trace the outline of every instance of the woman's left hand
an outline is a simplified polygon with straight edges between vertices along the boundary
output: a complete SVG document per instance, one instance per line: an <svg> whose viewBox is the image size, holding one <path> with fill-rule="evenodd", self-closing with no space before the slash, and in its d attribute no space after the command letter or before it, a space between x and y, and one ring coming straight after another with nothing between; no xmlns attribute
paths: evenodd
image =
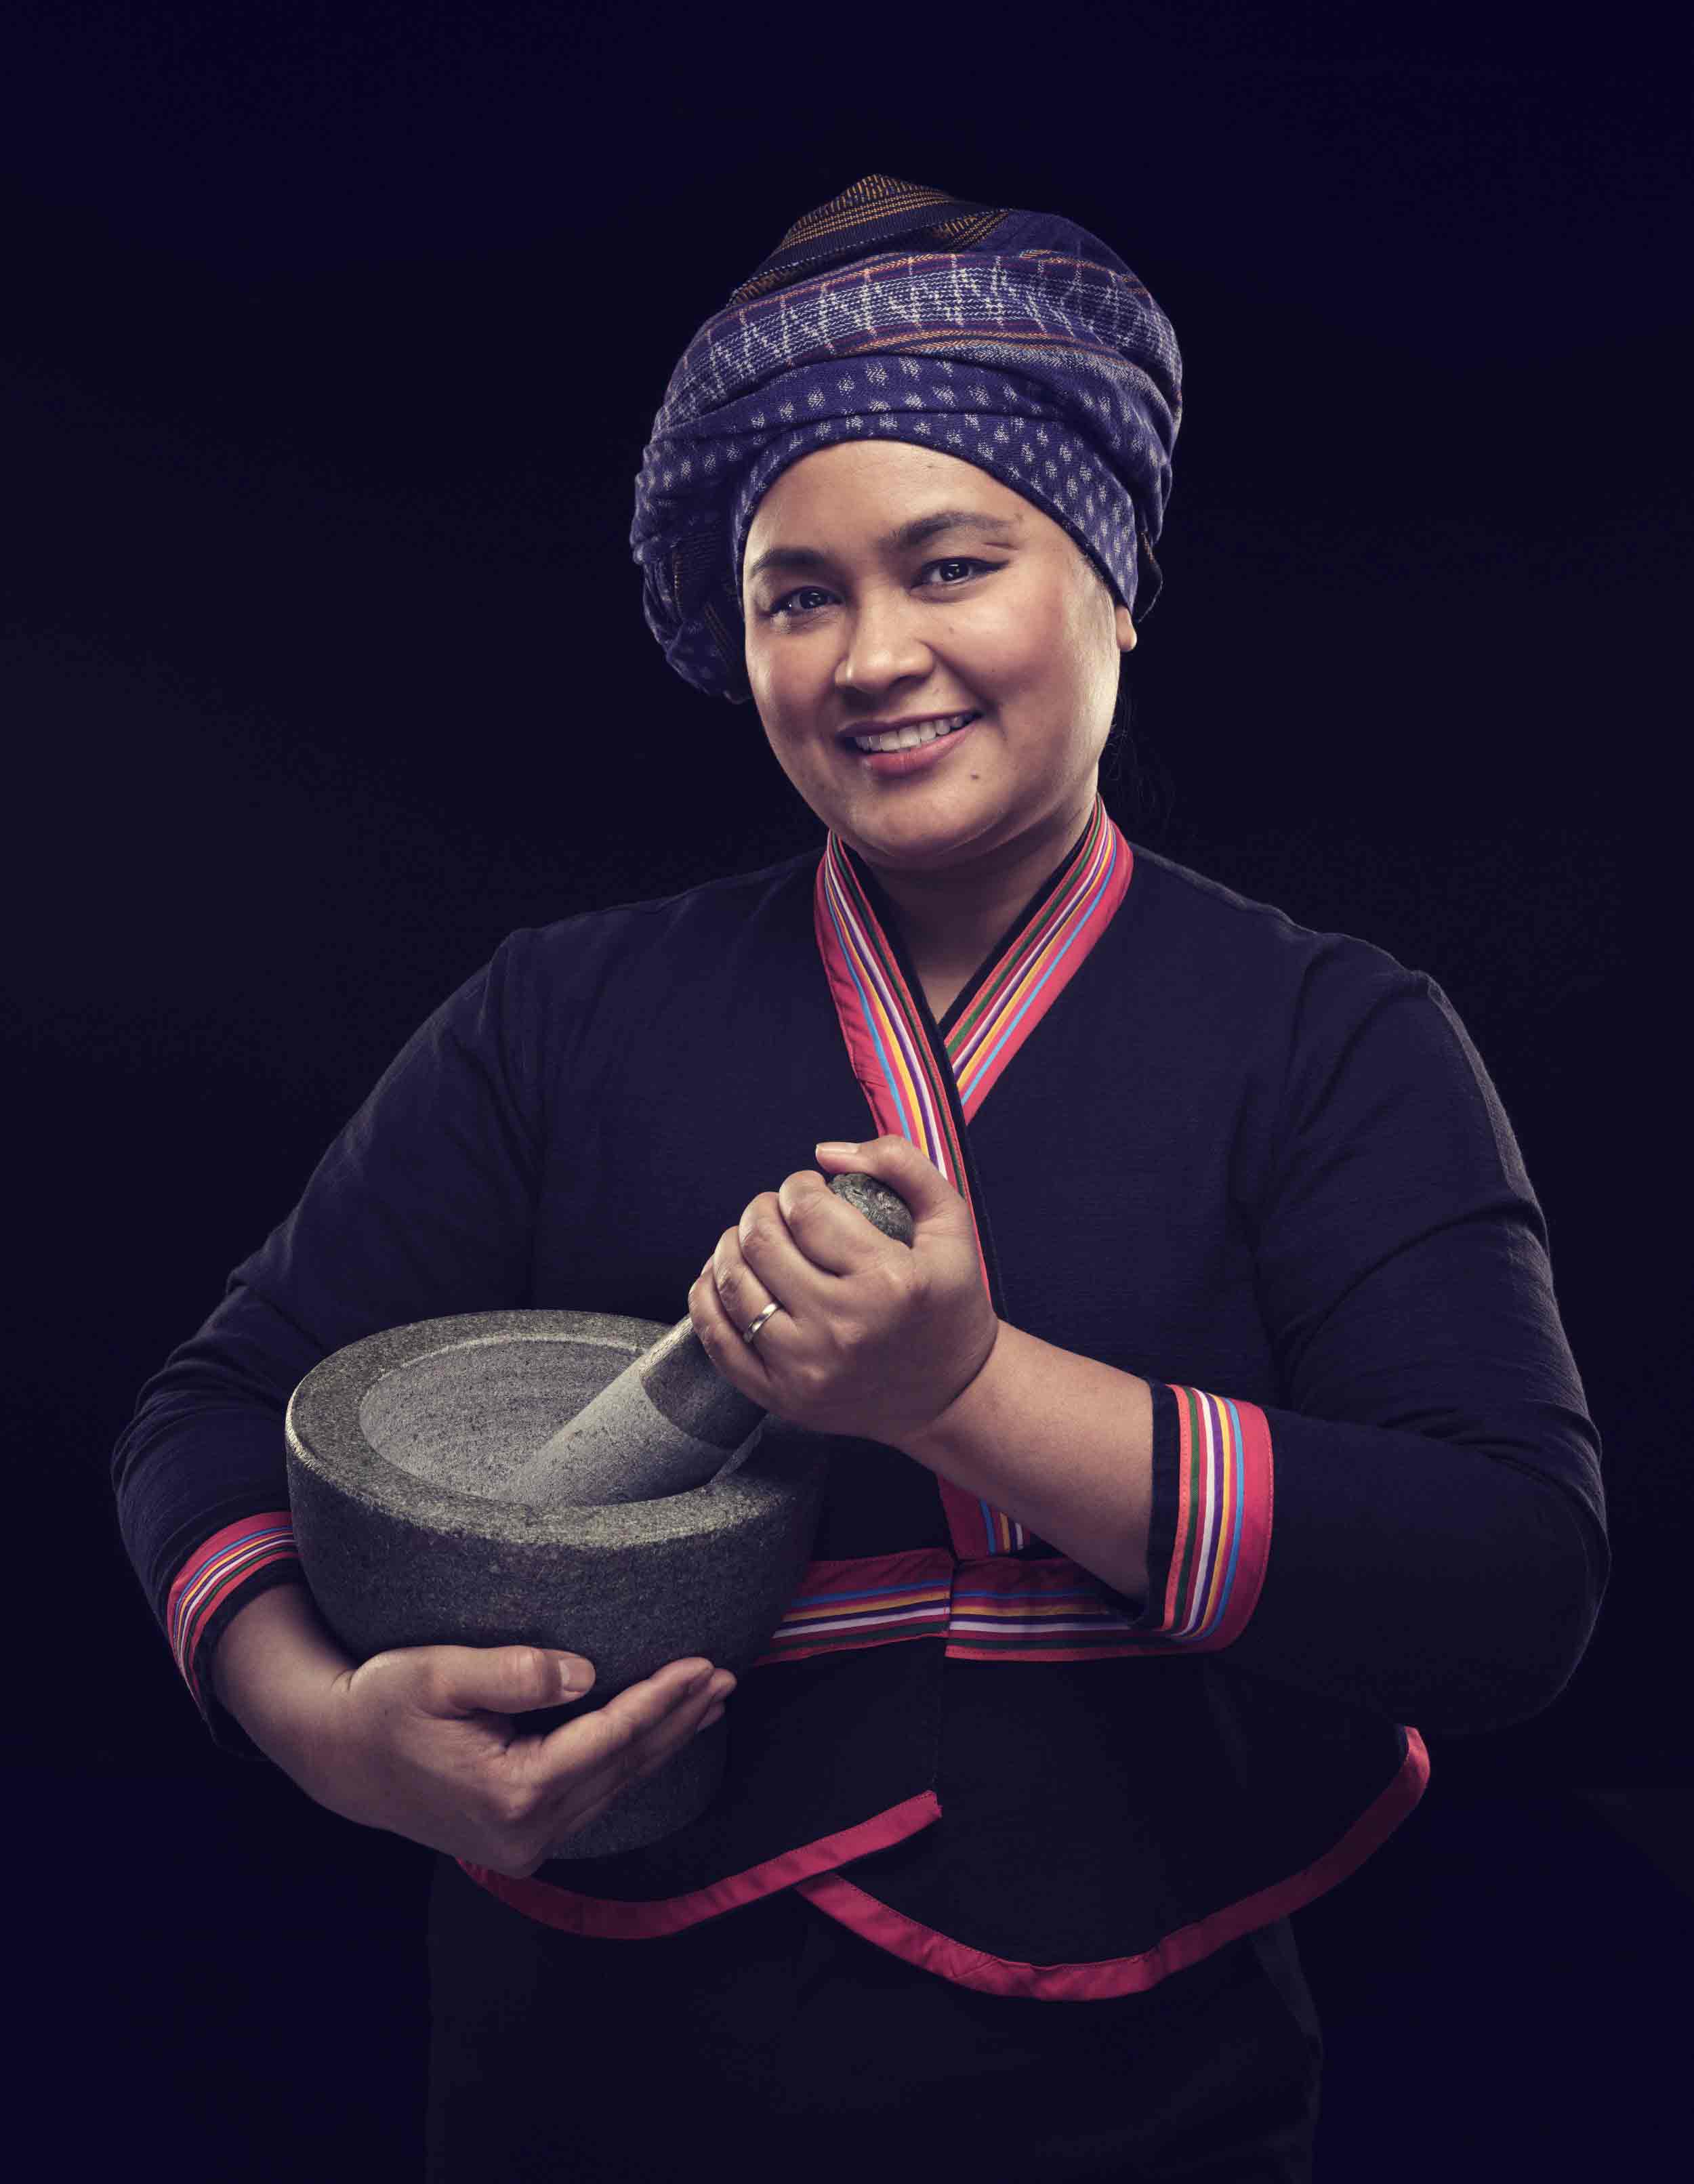
<svg viewBox="0 0 1694 2184"><path fill-rule="evenodd" d="M884 1235L813 1171L800 1171L749 1203L737 1227L727 1229L689 1294L689 1319L715 1367L731 1384L777 1418L822 1433L874 1440L895 1447L923 1432L976 1378L994 1349L1000 1325L984 1285L966 1203L922 1152L900 1135L861 1144L817 1151L831 1173L863 1172L889 1185L910 1206L915 1228L910 1248ZM749 1346L744 1332L772 1301L779 1305Z"/></svg>

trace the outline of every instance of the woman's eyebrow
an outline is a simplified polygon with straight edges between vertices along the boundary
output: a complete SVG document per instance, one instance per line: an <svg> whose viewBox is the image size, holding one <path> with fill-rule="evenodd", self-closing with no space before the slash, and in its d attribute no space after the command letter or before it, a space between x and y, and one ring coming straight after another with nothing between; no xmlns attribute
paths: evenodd
<svg viewBox="0 0 1694 2184"><path fill-rule="evenodd" d="M1015 533L1019 520L967 510L943 510L915 518L877 540L878 549L885 552L910 549L947 531L961 529L1002 537ZM766 569L813 570L828 566L831 556L819 549L800 546L772 548L761 555L746 574L749 584Z"/></svg>

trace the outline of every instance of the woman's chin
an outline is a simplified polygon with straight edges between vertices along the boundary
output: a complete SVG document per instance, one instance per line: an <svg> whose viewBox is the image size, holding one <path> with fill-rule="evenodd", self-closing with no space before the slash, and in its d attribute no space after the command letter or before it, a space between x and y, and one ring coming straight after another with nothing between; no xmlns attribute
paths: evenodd
<svg viewBox="0 0 1694 2184"><path fill-rule="evenodd" d="M857 806L848 816L871 837L894 844L919 844L944 842L981 824L985 815L975 800L931 797L922 800L909 798L897 809Z"/></svg>
<svg viewBox="0 0 1694 2184"><path fill-rule="evenodd" d="M870 824L842 835L868 861L915 872L943 869L967 856L995 831L998 814L981 813L911 815L898 823Z"/></svg>

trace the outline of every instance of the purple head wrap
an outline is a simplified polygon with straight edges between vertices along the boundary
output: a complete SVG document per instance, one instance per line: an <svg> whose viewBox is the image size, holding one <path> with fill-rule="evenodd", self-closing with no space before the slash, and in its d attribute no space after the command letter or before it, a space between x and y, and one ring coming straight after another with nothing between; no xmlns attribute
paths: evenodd
<svg viewBox="0 0 1694 2184"><path fill-rule="evenodd" d="M672 374L638 476L631 549L644 574L644 615L674 670L699 689L746 702L741 575L746 539L760 499L785 467L818 448L844 439L890 437L951 454L981 466L1061 524L1107 578L1117 599L1145 617L1162 582L1152 549L1162 529L1181 411L1180 356L1171 324L1128 267L1093 234L1057 216L976 204L890 177L871 175L796 222L772 255L694 336Z"/></svg>

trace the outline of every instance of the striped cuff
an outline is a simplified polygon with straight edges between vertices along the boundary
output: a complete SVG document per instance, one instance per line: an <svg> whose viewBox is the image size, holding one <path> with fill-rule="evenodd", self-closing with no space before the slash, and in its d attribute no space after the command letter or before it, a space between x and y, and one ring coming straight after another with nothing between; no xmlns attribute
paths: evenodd
<svg viewBox="0 0 1694 2184"><path fill-rule="evenodd" d="M195 1550L172 1584L166 1602L165 1630L174 1660L216 1746L233 1755L259 1761L266 1758L216 1697L212 1687L210 1664L215 1646L237 1612L276 1583L304 1580L289 1510L254 1513L223 1528Z"/></svg>
<svg viewBox="0 0 1694 2184"><path fill-rule="evenodd" d="M1152 1505L1148 1545L1148 1588L1145 1604L1116 1595L1132 1615L1131 1635L1201 1651L1218 1651L1234 1642L1246 1627L1260 1596L1268 1562L1273 1514L1273 1460L1268 1422L1259 1407L1186 1386L1150 1380L1154 1407Z"/></svg>

